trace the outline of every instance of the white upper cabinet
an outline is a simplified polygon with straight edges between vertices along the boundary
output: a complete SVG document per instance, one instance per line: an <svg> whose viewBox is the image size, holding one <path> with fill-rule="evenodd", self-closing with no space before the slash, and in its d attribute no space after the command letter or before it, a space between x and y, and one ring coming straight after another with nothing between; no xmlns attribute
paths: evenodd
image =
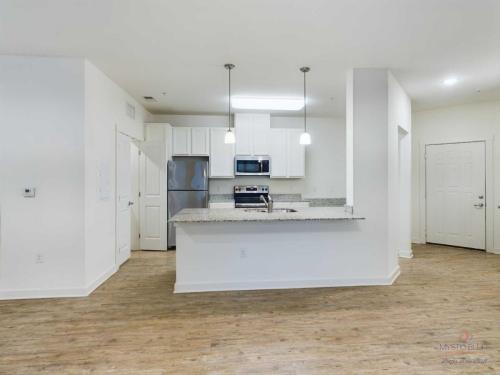
<svg viewBox="0 0 500 375"><path fill-rule="evenodd" d="M235 144L225 144L224 141L226 130L226 128L210 128L210 159L209 163L210 167L210 178L234 178L234 168Z"/></svg>
<svg viewBox="0 0 500 375"><path fill-rule="evenodd" d="M269 145L270 119L270 114L255 114L240 113L235 114L236 148L236 155L270 155Z"/></svg>
<svg viewBox="0 0 500 375"><path fill-rule="evenodd" d="M190 155L191 151L191 128L183 127L174 127L172 130L172 145L173 155Z"/></svg>
<svg viewBox="0 0 500 375"><path fill-rule="evenodd" d="M237 155L253 155L253 144L252 127L253 119L251 114L235 114L235 118L234 122L235 126L236 152Z"/></svg>
<svg viewBox="0 0 500 375"><path fill-rule="evenodd" d="M269 155L269 144L270 122L270 114L253 114L253 123L252 128L253 132L253 155Z"/></svg>
<svg viewBox="0 0 500 375"><path fill-rule="evenodd" d="M287 178L287 144L286 129L270 129L269 146L270 150L271 164L271 178Z"/></svg>
<svg viewBox="0 0 500 375"><path fill-rule="evenodd" d="M271 178L301 178L305 176L305 146L299 144L300 136L303 130L297 129L282 129L275 128L270 130L269 142L271 161Z"/></svg>
<svg viewBox="0 0 500 375"><path fill-rule="evenodd" d="M293 178L300 178L305 176L305 146L300 144L300 136L303 130L297 129L287 129L287 173L288 177Z"/></svg>
<svg viewBox="0 0 500 375"><path fill-rule="evenodd" d="M209 128L199 127L173 127L172 132L172 148L174 156L209 156Z"/></svg>
<svg viewBox="0 0 500 375"><path fill-rule="evenodd" d="M209 155L209 128L191 128L191 155L199 155L204 156Z"/></svg>

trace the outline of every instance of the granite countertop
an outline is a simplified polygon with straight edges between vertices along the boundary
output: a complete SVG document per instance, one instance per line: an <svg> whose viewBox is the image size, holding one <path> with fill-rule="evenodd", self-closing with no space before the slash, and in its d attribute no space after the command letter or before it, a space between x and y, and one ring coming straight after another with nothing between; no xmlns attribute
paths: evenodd
<svg viewBox="0 0 500 375"><path fill-rule="evenodd" d="M345 212L343 207L310 207L297 209L297 212L276 212L270 213L253 210L254 211L248 211L244 209L232 209L228 208L212 209L184 209L171 218L170 222L178 223L203 222L243 222L248 221L252 222L259 221L305 221L328 220L361 220L365 218L354 215Z"/></svg>
<svg viewBox="0 0 500 375"><path fill-rule="evenodd" d="M270 194L273 198L274 202L308 202L311 207L343 207L345 203L345 198L304 198L299 194ZM232 194L211 194L209 198L209 202L213 203L220 202L230 202L235 200Z"/></svg>

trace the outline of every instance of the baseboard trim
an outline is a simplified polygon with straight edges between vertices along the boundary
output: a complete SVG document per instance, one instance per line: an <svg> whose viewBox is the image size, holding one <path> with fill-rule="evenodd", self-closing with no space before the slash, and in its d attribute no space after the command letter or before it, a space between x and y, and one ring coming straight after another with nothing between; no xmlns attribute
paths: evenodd
<svg viewBox="0 0 500 375"><path fill-rule="evenodd" d="M108 279L119 269L116 265L111 266L108 270L104 272L97 278L94 281L87 285L86 290L87 296L89 295Z"/></svg>
<svg viewBox="0 0 500 375"><path fill-rule="evenodd" d="M15 290L6 290L0 291L0 300L8 300L31 299L61 298L84 297L88 295L86 288L70 288L66 289L37 289Z"/></svg>
<svg viewBox="0 0 500 375"><path fill-rule="evenodd" d="M9 300L32 299L62 298L75 298L88 296L117 271L117 267L113 265L113 266L103 273L96 279L89 284L84 288L51 289L36 289L14 290L0 290L0 300Z"/></svg>
<svg viewBox="0 0 500 375"><path fill-rule="evenodd" d="M275 280L259 281L237 282L201 283L175 283L174 293L189 293L200 292L223 291L254 290L281 289L291 289L314 288L335 287L358 286L392 285L400 274L400 269L398 265L394 271L390 273L388 277L378 278L356 279L333 279L289 280Z"/></svg>
<svg viewBox="0 0 500 375"><path fill-rule="evenodd" d="M411 252L399 252L398 256L402 258L406 258L410 259L413 258L413 252L409 251Z"/></svg>

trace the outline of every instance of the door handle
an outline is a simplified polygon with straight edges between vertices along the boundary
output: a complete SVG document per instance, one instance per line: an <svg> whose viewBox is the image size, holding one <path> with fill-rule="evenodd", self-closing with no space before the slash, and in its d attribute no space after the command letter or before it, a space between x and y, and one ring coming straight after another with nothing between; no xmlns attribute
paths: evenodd
<svg viewBox="0 0 500 375"><path fill-rule="evenodd" d="M128 204L128 206L132 206L134 203L135 202L129 201Z"/></svg>
<svg viewBox="0 0 500 375"><path fill-rule="evenodd" d="M480 208L484 207L484 204L482 203L478 203L480 204L474 204L474 207Z"/></svg>

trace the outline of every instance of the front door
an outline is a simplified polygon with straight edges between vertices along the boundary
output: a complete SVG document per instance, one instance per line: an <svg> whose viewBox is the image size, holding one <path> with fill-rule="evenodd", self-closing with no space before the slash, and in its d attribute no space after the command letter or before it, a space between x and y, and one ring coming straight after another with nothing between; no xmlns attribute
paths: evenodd
<svg viewBox="0 0 500 375"><path fill-rule="evenodd" d="M117 132L116 153L116 208L117 212L116 217L116 257L118 267L122 264L130 257L131 251L131 211L130 207L131 203L131 173L130 138L123 134Z"/></svg>
<svg viewBox="0 0 500 375"><path fill-rule="evenodd" d="M485 249L485 207L486 203L485 176L485 142L468 142L462 143L431 145L426 145L426 238L427 242L479 249Z"/></svg>

